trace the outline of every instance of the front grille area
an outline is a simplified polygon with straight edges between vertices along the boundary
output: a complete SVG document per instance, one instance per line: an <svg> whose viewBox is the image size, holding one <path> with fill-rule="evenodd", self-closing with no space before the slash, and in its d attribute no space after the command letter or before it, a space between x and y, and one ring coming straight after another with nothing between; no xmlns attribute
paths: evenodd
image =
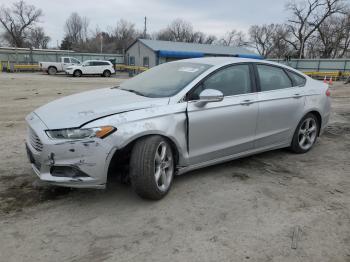
<svg viewBox="0 0 350 262"><path fill-rule="evenodd" d="M29 137L29 141L31 145L36 151L41 152L43 148L43 145L40 139L34 131L35 130L32 130L29 126L28 130L29 134L28 133Z"/></svg>

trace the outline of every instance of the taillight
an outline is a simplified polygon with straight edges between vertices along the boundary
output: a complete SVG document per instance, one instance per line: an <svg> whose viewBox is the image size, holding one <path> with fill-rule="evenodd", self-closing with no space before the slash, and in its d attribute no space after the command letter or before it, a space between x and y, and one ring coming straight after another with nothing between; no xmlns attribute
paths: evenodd
<svg viewBox="0 0 350 262"><path fill-rule="evenodd" d="M325 95L326 93L326 96L330 97L331 93L329 89L330 88L327 89Z"/></svg>

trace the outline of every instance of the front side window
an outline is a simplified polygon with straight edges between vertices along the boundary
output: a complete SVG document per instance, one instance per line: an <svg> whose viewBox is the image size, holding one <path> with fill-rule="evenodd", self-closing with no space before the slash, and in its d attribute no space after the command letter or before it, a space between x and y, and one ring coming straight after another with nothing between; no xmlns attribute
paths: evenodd
<svg viewBox="0 0 350 262"><path fill-rule="evenodd" d="M292 87L293 85L291 80L288 76L283 69L275 66L265 65L257 65L258 75L259 75L260 85L261 91L268 91L275 90Z"/></svg>
<svg viewBox="0 0 350 262"><path fill-rule="evenodd" d="M245 64L243 65L234 65L223 69L215 73L209 77L199 85L191 95L191 100L195 100L199 99L199 95L203 90L208 89L213 89L218 90L222 92L224 96L230 96L251 93L252 91L252 86L251 82L249 65Z"/></svg>
<svg viewBox="0 0 350 262"><path fill-rule="evenodd" d="M159 65L148 70L124 82L120 85L120 89L129 91L143 96L152 97L167 97L172 96L178 93L192 81L197 77L207 70L212 66L210 65L198 63L180 62L172 62Z"/></svg>

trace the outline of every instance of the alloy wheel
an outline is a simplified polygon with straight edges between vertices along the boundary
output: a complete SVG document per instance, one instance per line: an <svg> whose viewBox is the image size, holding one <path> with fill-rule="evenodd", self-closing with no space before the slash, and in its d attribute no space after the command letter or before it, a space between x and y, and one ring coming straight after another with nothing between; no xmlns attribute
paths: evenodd
<svg viewBox="0 0 350 262"><path fill-rule="evenodd" d="M173 178L173 174L174 170L172 153L171 149L165 142L161 142L158 146L156 152L154 161L155 167L154 175L155 179L158 189L164 192L164 191L168 190L169 187Z"/></svg>
<svg viewBox="0 0 350 262"><path fill-rule="evenodd" d="M314 118L309 117L311 118L306 118L300 126L298 136L298 141L299 145L303 150L307 150L311 148L315 141L317 136L317 124Z"/></svg>

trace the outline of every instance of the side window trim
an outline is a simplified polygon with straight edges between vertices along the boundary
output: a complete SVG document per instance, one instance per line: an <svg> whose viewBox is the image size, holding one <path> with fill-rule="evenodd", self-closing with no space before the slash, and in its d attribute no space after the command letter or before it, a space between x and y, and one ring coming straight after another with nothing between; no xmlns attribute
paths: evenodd
<svg viewBox="0 0 350 262"><path fill-rule="evenodd" d="M254 70L253 66L251 62L244 62L242 63L237 63L226 65L215 70L208 75L206 76L202 79L190 90L187 93L180 101L192 101L194 100L190 100L190 97L195 90L201 85L202 85L204 81L205 81L212 76L218 72L222 70L224 70L230 67L241 65L248 65L249 67L249 72L251 87L251 93L241 94L239 95L244 95L249 94L256 93L258 89L257 90L256 80L254 76L253 75ZM236 95L232 95L228 96L224 96L227 98L228 97L238 96Z"/></svg>

